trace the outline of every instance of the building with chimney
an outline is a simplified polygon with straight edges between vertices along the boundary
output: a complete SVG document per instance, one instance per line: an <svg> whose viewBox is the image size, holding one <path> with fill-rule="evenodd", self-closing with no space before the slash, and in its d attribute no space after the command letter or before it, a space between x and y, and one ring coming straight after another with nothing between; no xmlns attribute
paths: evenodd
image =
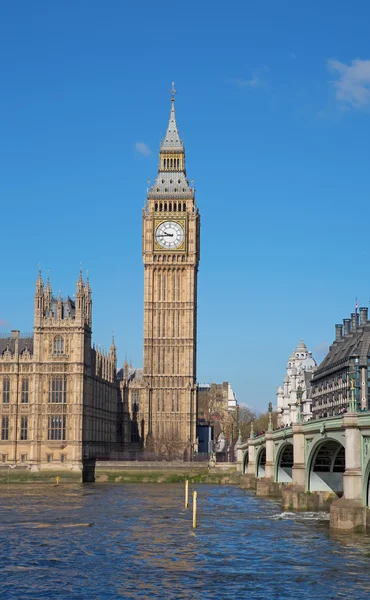
<svg viewBox="0 0 370 600"><path fill-rule="evenodd" d="M351 400L358 410L367 410L369 406L369 389L370 383L369 372L370 350L370 323L368 319L368 310L365 306L351 314L350 318L343 319L343 324L335 324L335 339L326 356L312 377L312 410L314 418L319 418L337 415L348 410Z"/></svg>
<svg viewBox="0 0 370 600"><path fill-rule="evenodd" d="M300 405L301 416L304 421L309 420L312 416L312 400L311 379L317 368L317 363L309 350L302 339L295 350L294 348L288 360L283 386L277 387L277 414L278 426L284 426L289 425L297 420L298 412L298 406Z"/></svg>
<svg viewBox="0 0 370 600"><path fill-rule="evenodd" d="M0 460L2 464L14 466L20 465L29 466L32 470L49 469L82 470L83 461L91 457L107 455L120 439L119 387L116 376L116 348L113 340L108 353L91 345L92 309L91 289L88 280L84 282L80 271L74 298L54 296L48 279L45 286L39 271L34 299L34 334L22 335L16 330L0 338Z"/></svg>

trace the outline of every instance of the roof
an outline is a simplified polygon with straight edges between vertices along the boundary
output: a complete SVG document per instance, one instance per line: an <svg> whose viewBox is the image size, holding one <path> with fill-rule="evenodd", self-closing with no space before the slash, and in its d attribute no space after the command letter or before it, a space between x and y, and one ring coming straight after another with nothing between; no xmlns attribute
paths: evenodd
<svg viewBox="0 0 370 600"><path fill-rule="evenodd" d="M8 349L13 355L15 352L15 338L11 336L8 337L0 338L0 356ZM33 352L33 337L22 337L18 338L18 351L21 355L27 348L31 355Z"/></svg>
<svg viewBox="0 0 370 600"><path fill-rule="evenodd" d="M347 367L351 358L358 358L359 366L367 366L368 360L370 353L370 321L364 326L360 327L339 340L336 340L331 346L327 355L314 374L313 380L316 380L333 372L342 366Z"/></svg>
<svg viewBox="0 0 370 600"><path fill-rule="evenodd" d="M184 171L170 171L172 172L159 171L156 179L149 193L149 197L168 197L172 199L181 198L189 198L194 196L194 189L190 187Z"/></svg>

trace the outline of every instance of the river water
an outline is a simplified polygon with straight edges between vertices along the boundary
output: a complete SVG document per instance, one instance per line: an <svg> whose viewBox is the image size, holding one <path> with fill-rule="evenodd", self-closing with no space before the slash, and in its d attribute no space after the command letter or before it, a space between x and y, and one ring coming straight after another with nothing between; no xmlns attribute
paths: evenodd
<svg viewBox="0 0 370 600"><path fill-rule="evenodd" d="M319 598L370 599L370 537L365 535L332 536L329 531L327 515L282 513L278 503L253 497L249 492L232 487L198 485L198 529L192 530L192 512L183 508L184 486L164 484L104 484L46 486L48 485L4 485L0 486L0 600L45 599L49 600L178 599L298 599Z"/></svg>

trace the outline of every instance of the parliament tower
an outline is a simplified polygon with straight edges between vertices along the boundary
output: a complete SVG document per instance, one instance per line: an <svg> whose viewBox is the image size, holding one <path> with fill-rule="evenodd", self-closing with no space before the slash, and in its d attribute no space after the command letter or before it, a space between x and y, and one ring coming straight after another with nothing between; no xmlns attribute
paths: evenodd
<svg viewBox="0 0 370 600"><path fill-rule="evenodd" d="M196 370L197 300L197 279L200 244L200 217L196 205L194 188L190 187L186 177L184 145L179 136L175 112L175 90L173 85L172 91L170 117L166 134L160 146L158 174L148 193L146 206L143 210L143 228L142 247L144 267L144 354L143 377L145 385L143 413L146 439L164 439L173 437L183 444L184 450L190 453L196 448L196 426L197 404Z"/></svg>

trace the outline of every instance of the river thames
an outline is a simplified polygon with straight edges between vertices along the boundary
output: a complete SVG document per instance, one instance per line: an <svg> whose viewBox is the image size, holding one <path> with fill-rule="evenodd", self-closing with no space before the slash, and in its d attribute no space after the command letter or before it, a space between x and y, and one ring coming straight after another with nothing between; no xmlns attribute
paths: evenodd
<svg viewBox="0 0 370 600"><path fill-rule="evenodd" d="M320 598L370 599L370 537L366 535L334 536L330 534L326 515L282 513L278 504L258 498L239 488L208 485L194 485L198 492L198 529L192 530L191 508L185 512L183 505L184 492L183 485L155 484L92 484L51 486L43 485L5 485L0 488L0 553L1 565L0 600L46 599L75 600L151 599L291 599Z"/></svg>

